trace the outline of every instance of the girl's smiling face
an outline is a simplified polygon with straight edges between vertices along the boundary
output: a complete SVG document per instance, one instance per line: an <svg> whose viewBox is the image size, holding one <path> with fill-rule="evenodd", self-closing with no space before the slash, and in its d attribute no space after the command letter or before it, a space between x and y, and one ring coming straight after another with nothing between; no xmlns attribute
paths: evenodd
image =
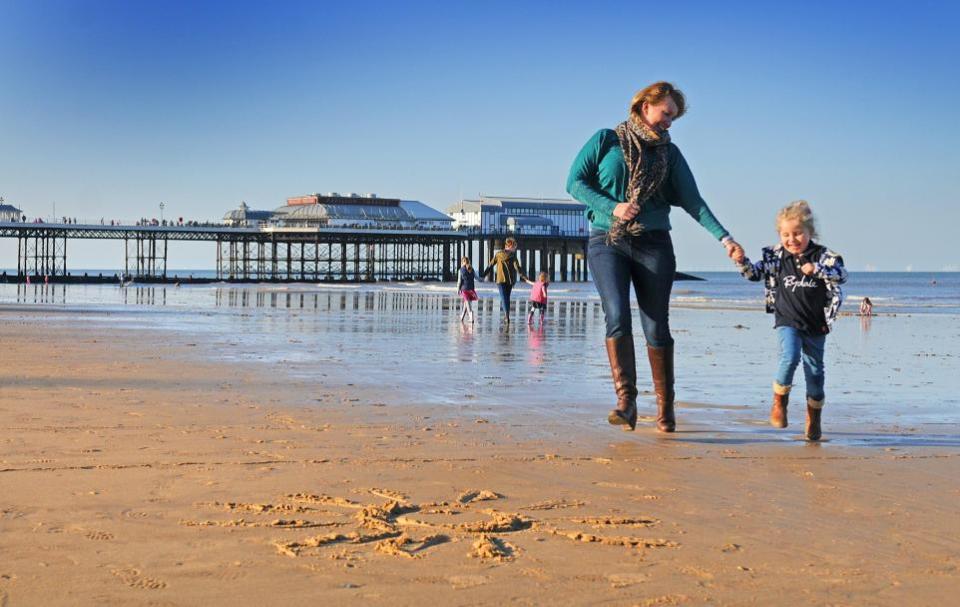
<svg viewBox="0 0 960 607"><path fill-rule="evenodd" d="M810 242L810 234L799 219L783 219L779 225L779 232L781 244L790 253L794 255L799 255L805 251Z"/></svg>

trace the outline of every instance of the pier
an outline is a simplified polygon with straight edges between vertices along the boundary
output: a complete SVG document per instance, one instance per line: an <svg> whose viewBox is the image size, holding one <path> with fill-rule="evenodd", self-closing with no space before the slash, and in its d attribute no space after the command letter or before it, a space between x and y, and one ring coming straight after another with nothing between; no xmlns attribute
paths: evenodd
<svg viewBox="0 0 960 607"><path fill-rule="evenodd" d="M117 276L141 282L172 282L167 265L171 243L178 241L209 242L214 244L216 280L243 282L297 282L454 281L462 257L469 256L479 273L509 236L519 241L518 258L525 274L531 278L545 271L552 281L587 281L587 224L581 203L563 200L485 198L480 202L460 201L451 216L418 201L333 192L290 197L284 205L272 210L253 210L244 203L224 215L222 222L168 222L144 219L129 223L76 223L70 220L28 222L20 210L10 205L10 212L0 216L0 238L17 239L16 275L0 278L7 281L100 282L117 277L79 277L68 271L69 242L79 240L122 240L123 267L117 269Z"/></svg>
<svg viewBox="0 0 960 607"><path fill-rule="evenodd" d="M217 279L227 281L329 281L352 282L386 280L452 280L459 263L453 254L466 236L453 230L380 230L374 229L199 226L115 226L71 224L0 222L0 238L15 238L17 242L17 280L28 278L60 281L68 276L68 243L75 239L123 241L124 276L143 282L159 282L169 280L167 264L169 247L175 241L207 241L215 245Z"/></svg>
<svg viewBox="0 0 960 607"><path fill-rule="evenodd" d="M398 230L378 229L201 226L149 226L0 222L0 238L17 239L16 280L73 281L68 264L69 242L75 240L122 240L124 267L118 269L125 277L142 282L161 282L173 280L168 273L168 252L175 241L210 242L214 245L216 280L244 282L256 281L273 282L311 281L324 282L363 282L409 280L454 281L461 256L471 257L479 272L496 250L503 247L504 234L487 235L471 230ZM545 270L553 281L582 281L587 279L585 238L531 236L512 234L519 242L518 258L528 277Z"/></svg>

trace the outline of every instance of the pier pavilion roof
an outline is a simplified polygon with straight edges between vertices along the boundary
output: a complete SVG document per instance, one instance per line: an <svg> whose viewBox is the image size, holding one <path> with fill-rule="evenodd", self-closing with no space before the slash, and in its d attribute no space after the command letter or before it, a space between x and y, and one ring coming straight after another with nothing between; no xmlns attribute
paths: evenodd
<svg viewBox="0 0 960 607"><path fill-rule="evenodd" d="M410 214L415 220L420 221L452 222L454 220L450 216L427 205L419 201L411 200L400 200L400 206Z"/></svg>
<svg viewBox="0 0 960 607"><path fill-rule="evenodd" d="M274 219L294 222L331 220L354 221L364 220L410 222L452 222L453 218L419 201L412 200L384 199L365 197L328 197L318 196L319 202L302 201L298 198L296 203L282 206L273 211Z"/></svg>
<svg viewBox="0 0 960 607"><path fill-rule="evenodd" d="M535 209L543 211L558 210L584 210L586 206L577 201L568 199L542 198L510 197L492 196L481 195L479 199L465 199L446 208L447 213L456 213L461 211L474 212L484 210L495 210L499 209L508 212L515 209Z"/></svg>
<svg viewBox="0 0 960 607"><path fill-rule="evenodd" d="M386 206L374 204L334 204L317 203L313 204L286 205L278 208L274 211L275 218L285 221L351 220L402 221L410 221L414 218L400 206Z"/></svg>
<svg viewBox="0 0 960 607"><path fill-rule="evenodd" d="M0 198L0 221L18 221L22 214L22 210L12 205L4 203L2 198Z"/></svg>
<svg viewBox="0 0 960 607"><path fill-rule="evenodd" d="M260 210L252 210L247 206L245 202L241 202L239 208L229 211L223 216L223 220L228 222L259 221L268 221L273 215L272 211Z"/></svg>

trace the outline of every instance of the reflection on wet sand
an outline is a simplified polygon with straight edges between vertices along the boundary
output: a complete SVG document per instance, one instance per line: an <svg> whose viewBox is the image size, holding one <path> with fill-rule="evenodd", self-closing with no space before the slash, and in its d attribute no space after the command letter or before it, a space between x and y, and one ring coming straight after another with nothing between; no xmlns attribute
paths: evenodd
<svg viewBox="0 0 960 607"><path fill-rule="evenodd" d="M216 287L37 285L8 285L8 302L15 288L16 303L69 314L78 309L88 321L130 328L192 333L211 346L209 356L228 361L253 361L297 380L349 384L358 376L371 384L392 386L385 398L392 404L462 404L467 398L506 415L531 408L564 406L563 413L570 423L602 427L613 396L603 344L604 328L602 308L596 300L552 298L543 323L524 323L527 301L514 299L511 326L502 323L498 298L484 294L476 304L476 323L459 321L460 301L453 290L405 287L223 286ZM865 440L839 434L862 429L850 424L955 423L960 419L954 352L956 337L954 316L887 317L874 329L871 317L841 317L831 336L825 432L829 440L862 444ZM677 385L681 434L694 423L716 433L717 440L741 440L722 433L735 430L752 432L765 419L776 344L769 317L757 311L673 309L670 320L677 343ZM653 414L653 402L645 359L638 363L641 416ZM750 440L781 440L800 430L754 436Z"/></svg>

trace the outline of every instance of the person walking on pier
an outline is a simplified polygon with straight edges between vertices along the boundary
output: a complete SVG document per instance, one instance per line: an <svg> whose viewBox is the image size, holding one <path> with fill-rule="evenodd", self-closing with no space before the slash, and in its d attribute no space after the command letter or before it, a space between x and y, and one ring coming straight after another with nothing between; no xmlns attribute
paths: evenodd
<svg viewBox="0 0 960 607"><path fill-rule="evenodd" d="M618 404L608 415L608 422L633 430L637 420L637 390L635 354L629 293L632 285L637 299L657 401L657 430L672 433L676 426L674 407L674 343L668 324L669 301L676 268L669 216L672 205L681 207L723 244L729 257L742 250L711 212L698 190L693 175L678 147L672 143L668 129L686 111L685 96L669 82L656 82L637 92L630 103L628 118L614 129L600 129L587 141L572 164L566 186L572 197L586 205L591 226L588 247L588 265L601 299L606 325L606 347Z"/></svg>
<svg viewBox="0 0 960 607"><path fill-rule="evenodd" d="M462 300L462 309L460 317L462 323L467 315L469 315L470 322L474 323L475 318L471 303L478 300L478 296L475 289L475 272L468 257L464 256L461 260L461 266L458 272L457 290Z"/></svg>
<svg viewBox="0 0 960 607"><path fill-rule="evenodd" d="M528 280L523 272L519 261L516 255L517 244L515 238L509 237L504 241L504 249L496 253L482 273L485 278L493 272L493 277L497 284L499 293L504 324L510 325L511 296L512 290L518 279Z"/></svg>

